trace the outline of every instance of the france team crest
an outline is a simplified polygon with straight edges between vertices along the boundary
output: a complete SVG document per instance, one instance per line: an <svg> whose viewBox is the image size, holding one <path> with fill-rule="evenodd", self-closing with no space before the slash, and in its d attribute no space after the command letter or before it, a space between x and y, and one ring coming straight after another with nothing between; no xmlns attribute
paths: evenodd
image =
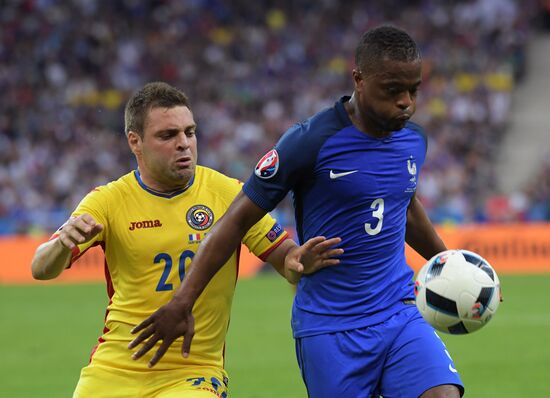
<svg viewBox="0 0 550 398"><path fill-rule="evenodd" d="M262 179L266 179L270 178L276 174L278 170L279 166L279 156L276 150L274 148L268 152L260 159L255 168L255 175Z"/></svg>

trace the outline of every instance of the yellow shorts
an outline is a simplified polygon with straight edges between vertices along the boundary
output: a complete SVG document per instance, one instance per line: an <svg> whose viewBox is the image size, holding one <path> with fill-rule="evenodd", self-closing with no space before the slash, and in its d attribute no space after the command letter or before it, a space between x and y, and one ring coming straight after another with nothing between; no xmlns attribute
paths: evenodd
<svg viewBox="0 0 550 398"><path fill-rule="evenodd" d="M158 371L152 370L148 372L125 370L105 367L98 365L91 365L82 369L79 381L74 392L73 398L227 398L227 380L222 380L215 376L213 370L203 369L198 369L192 373L187 370L166 370Z"/></svg>
<svg viewBox="0 0 550 398"><path fill-rule="evenodd" d="M129 333L130 326L119 323L109 324L110 330L102 337L106 340L99 344L88 366L82 369L79 380L72 398L174 398L178 397L187 398L227 398L227 389L228 379L227 374L223 368L197 360L200 356L195 356L195 361L184 360L181 356L180 347L171 347L170 352L152 370L147 367L147 357L136 361L131 359L132 351L127 349L127 345L130 340Z"/></svg>

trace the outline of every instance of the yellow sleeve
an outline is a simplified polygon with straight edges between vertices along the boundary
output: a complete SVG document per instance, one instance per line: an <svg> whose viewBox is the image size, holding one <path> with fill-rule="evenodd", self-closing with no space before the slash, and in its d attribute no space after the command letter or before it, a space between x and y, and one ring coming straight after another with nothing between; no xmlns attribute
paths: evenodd
<svg viewBox="0 0 550 398"><path fill-rule="evenodd" d="M89 241L78 245L72 252L71 264L75 261L91 247L95 246L104 242L108 224L105 187L103 186L94 189L85 196L76 208L71 215L71 218L77 217L86 213L92 216L96 222L104 226L104 230ZM56 238L64 225L62 225L52 236L50 239Z"/></svg>
<svg viewBox="0 0 550 398"><path fill-rule="evenodd" d="M276 220L272 218L270 214L267 214L250 229L244 237L243 242L249 249L254 254L261 259L265 261L269 254L279 246L283 241L289 237L288 233L284 229Z"/></svg>

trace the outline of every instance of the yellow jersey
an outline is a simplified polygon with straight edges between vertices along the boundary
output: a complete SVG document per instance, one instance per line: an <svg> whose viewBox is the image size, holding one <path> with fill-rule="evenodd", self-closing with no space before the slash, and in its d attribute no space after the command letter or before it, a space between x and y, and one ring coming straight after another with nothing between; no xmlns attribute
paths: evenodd
<svg viewBox="0 0 550 398"><path fill-rule="evenodd" d="M103 365L146 371L152 351L148 357L134 362L126 346L134 337L129 330L171 299L183 279L198 247L215 222L221 218L241 188L241 183L209 168L197 166L194 178L186 188L170 194L162 194L151 189L142 182L138 171L133 171L112 182L91 191L81 202L71 216L87 213L104 226L103 231L91 240L74 250L71 263L92 246L101 245L105 254L105 271L110 301L107 308L104 333L91 360L92 365L104 342L116 340L121 351L114 354L112 347L102 360ZM207 366L223 368L224 345L238 271L239 254L237 250L210 282L194 306L195 330L190 356L184 359L181 354L182 337L173 344L155 369L173 369L185 366ZM267 214L244 237L243 242L254 254L263 259L289 235L274 219Z"/></svg>

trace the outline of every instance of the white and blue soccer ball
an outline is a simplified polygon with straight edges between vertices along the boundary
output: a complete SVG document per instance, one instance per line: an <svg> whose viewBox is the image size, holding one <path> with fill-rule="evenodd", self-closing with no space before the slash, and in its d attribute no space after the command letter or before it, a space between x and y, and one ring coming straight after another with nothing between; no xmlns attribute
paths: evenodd
<svg viewBox="0 0 550 398"><path fill-rule="evenodd" d="M443 332L453 334L466 334L471 333L481 328L489 322L497 311L501 298L500 281L494 269L484 258L473 252L465 250L448 250L434 256L422 267L417 276L415 283L416 304L424 319L436 329Z"/></svg>

